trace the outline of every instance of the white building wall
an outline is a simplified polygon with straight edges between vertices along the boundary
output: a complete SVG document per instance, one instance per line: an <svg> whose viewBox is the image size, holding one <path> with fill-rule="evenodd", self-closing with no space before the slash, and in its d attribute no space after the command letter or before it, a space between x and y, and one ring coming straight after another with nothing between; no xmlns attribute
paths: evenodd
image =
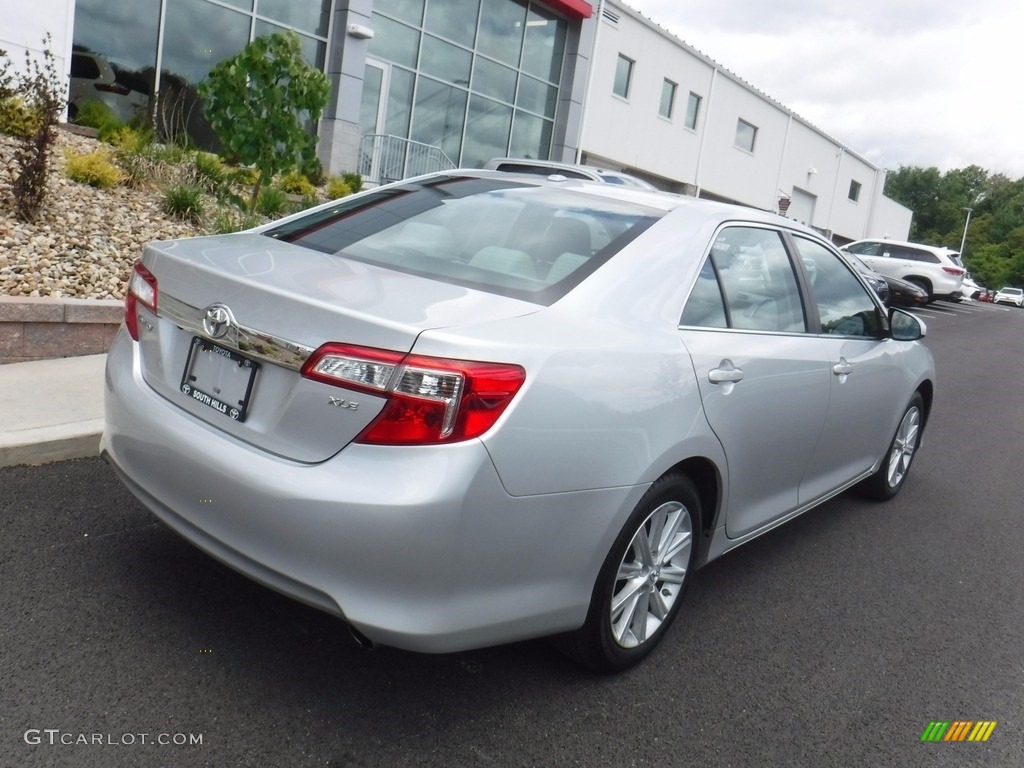
<svg viewBox="0 0 1024 768"><path fill-rule="evenodd" d="M686 183L694 183L700 146L700 132L685 128L686 104L691 91L706 98L714 69L697 58L679 55L678 41L667 34L656 34L613 5L608 10L621 17L617 26L603 19L599 19L597 45L585 111L581 145L588 154L612 158L624 166L666 179ZM635 61L629 98L624 100L612 93L619 53ZM678 85L672 119L660 118L659 110L663 81L667 78Z"/></svg>
<svg viewBox="0 0 1024 768"><path fill-rule="evenodd" d="M706 106L706 121L700 130L706 132L698 185L701 190L764 209L774 210L778 196L779 167L787 144L788 115L766 100L748 90L720 71L716 77L714 91ZM750 152L735 146L738 121L742 120L757 127L754 150Z"/></svg>
<svg viewBox="0 0 1024 768"><path fill-rule="evenodd" d="M592 73L580 139L583 156L591 161L646 176L667 189L728 199L765 210L777 210L780 196L794 200L793 216L842 242L882 234L905 239L909 231L911 212L882 195L885 173L723 67L629 7L612 0L606 0L601 7ZM628 100L615 96L612 91L619 53L635 61ZM668 120L658 115L663 82L667 78L678 84L673 117ZM757 139L752 153L735 146L737 124L740 119L757 127ZM703 99L695 131L685 128L687 98L692 91ZM861 191L857 201L849 200L850 180L860 181Z"/></svg>
<svg viewBox="0 0 1024 768"><path fill-rule="evenodd" d="M48 32L52 37L50 49L55 57L55 63L58 73L63 76L68 75L74 13L74 0L0 0L0 11L4 20L0 24L0 49L5 50L15 70L20 71L24 69L26 50L37 61L41 63L45 36ZM14 6L3 11L5 5Z"/></svg>

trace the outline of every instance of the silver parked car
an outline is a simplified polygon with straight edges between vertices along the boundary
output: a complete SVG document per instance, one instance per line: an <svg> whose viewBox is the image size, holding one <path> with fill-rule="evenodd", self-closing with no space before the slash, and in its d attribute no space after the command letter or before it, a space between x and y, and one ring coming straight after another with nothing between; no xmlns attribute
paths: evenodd
<svg viewBox="0 0 1024 768"><path fill-rule="evenodd" d="M557 175L572 179L586 179L606 183L657 191L655 186L636 176L624 172L588 165L572 164L526 158L493 158L484 165L484 169L515 173L546 176Z"/></svg>
<svg viewBox="0 0 1024 768"><path fill-rule="evenodd" d="M679 612L684 589L694 569L855 485L874 499L891 498L903 487L933 403L934 369L920 320L882 304L828 241L789 220L756 210L585 181L536 179L485 171L452 171L370 190L246 233L149 244L131 275L124 326L108 354L103 453L128 488L167 525L208 553L259 582L343 618L363 640L424 652L447 652L544 636L595 670L624 670L651 651Z"/></svg>

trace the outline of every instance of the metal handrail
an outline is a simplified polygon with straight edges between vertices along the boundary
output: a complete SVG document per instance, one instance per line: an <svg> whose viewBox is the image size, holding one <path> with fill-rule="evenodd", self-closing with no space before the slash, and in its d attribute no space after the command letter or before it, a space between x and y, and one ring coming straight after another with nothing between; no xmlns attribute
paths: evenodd
<svg viewBox="0 0 1024 768"><path fill-rule="evenodd" d="M397 136L385 134L366 134L361 138L360 157L360 174L368 185L379 185L437 171L454 169L456 165L446 153L439 147Z"/></svg>

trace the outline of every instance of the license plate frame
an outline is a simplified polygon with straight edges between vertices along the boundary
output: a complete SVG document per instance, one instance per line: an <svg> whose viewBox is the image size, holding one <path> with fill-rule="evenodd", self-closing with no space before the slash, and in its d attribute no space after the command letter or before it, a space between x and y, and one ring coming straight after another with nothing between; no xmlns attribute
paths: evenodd
<svg viewBox="0 0 1024 768"><path fill-rule="evenodd" d="M180 385L181 392L196 402L207 406L234 421L242 423L246 418L259 364L235 351L198 336L193 336Z"/></svg>

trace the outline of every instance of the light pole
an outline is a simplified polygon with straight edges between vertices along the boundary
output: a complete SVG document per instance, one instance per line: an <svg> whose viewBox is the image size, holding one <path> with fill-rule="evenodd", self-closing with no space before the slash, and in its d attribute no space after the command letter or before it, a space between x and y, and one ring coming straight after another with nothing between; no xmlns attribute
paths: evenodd
<svg viewBox="0 0 1024 768"><path fill-rule="evenodd" d="M967 215L964 228L962 240L960 248L960 259L963 260L964 250L968 228L973 208L966 207L962 209L967 211Z"/></svg>
<svg viewBox="0 0 1024 768"><path fill-rule="evenodd" d="M968 228L971 217L973 211L973 207L965 207L961 209L967 211L967 217L965 223L963 235L960 248L960 259L963 261L964 250ZM981 192L976 197L973 204L976 205L986 198L986 192Z"/></svg>

